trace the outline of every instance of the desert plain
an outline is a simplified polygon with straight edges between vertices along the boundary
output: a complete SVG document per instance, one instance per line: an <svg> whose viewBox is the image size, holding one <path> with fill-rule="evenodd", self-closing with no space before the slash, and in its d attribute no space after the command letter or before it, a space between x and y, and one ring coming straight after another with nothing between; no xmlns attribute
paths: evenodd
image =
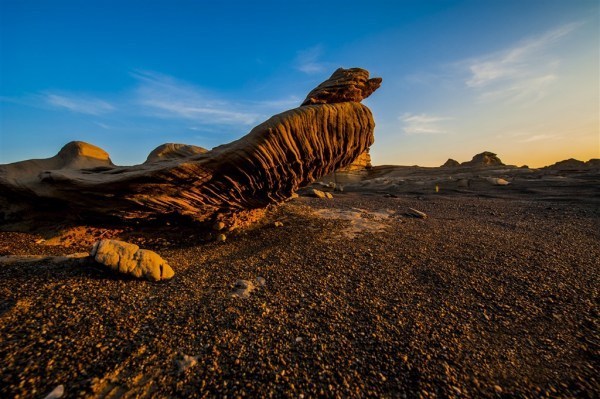
<svg viewBox="0 0 600 399"><path fill-rule="evenodd" d="M59 386L67 397L114 398L163 397L596 397L600 389L598 377L598 305L600 242L600 173L595 168L572 168L533 169L489 165L430 168L385 166L354 173L339 173L301 190L298 197L267 209L264 218L248 227L227 232L225 241L215 241L215 231L171 223L143 227L49 223L0 233L0 359L0 396L9 398L45 397ZM171 280L154 282L118 275L82 258L67 259L60 256L89 252L93 242L102 238L120 239L158 252L176 272ZM331 193L333 198L315 198L313 189ZM24 260L13 255L37 255ZM510 184L497 185L499 178Z"/></svg>

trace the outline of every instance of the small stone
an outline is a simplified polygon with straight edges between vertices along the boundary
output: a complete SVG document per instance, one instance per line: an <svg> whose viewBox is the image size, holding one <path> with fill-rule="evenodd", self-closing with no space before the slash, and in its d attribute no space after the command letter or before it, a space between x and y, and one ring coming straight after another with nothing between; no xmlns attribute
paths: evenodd
<svg viewBox="0 0 600 399"><path fill-rule="evenodd" d="M502 387L501 387L498 385L494 385L494 390L498 393L502 393L503 391Z"/></svg>
<svg viewBox="0 0 600 399"><path fill-rule="evenodd" d="M212 228L214 229L212 230L220 231L224 229L225 227L225 223L222 222L218 222L214 224Z"/></svg>
<svg viewBox="0 0 600 399"><path fill-rule="evenodd" d="M313 189L312 192L313 196L323 199L326 198L326 194L322 191L321 190Z"/></svg>
<svg viewBox="0 0 600 399"><path fill-rule="evenodd" d="M296 337L295 342L298 343L302 342L303 338L302 340L302 337Z"/></svg>
<svg viewBox="0 0 600 399"><path fill-rule="evenodd" d="M279 221L275 221L274 223L274 227L283 227L283 223Z"/></svg>
<svg viewBox="0 0 600 399"><path fill-rule="evenodd" d="M266 280L262 277L256 277L256 279L255 279L258 286L262 286L261 287L266 285Z"/></svg>
<svg viewBox="0 0 600 399"><path fill-rule="evenodd" d="M333 199L333 195L331 193L327 192L325 194L326 198L331 199Z"/></svg>
<svg viewBox="0 0 600 399"><path fill-rule="evenodd" d="M503 186L511 184L506 180L501 178L488 177L490 178L486 178L487 181L493 185L499 186Z"/></svg>
<svg viewBox="0 0 600 399"><path fill-rule="evenodd" d="M423 219L427 218L427 214L421 211L417 210L413 208L408 208L407 215L414 217Z"/></svg>
<svg viewBox="0 0 600 399"><path fill-rule="evenodd" d="M64 386L61 384L54 388L44 399L56 399L61 398L64 394Z"/></svg>
<svg viewBox="0 0 600 399"><path fill-rule="evenodd" d="M219 242L225 242L227 238L225 234L218 234L216 237L216 241Z"/></svg>
<svg viewBox="0 0 600 399"><path fill-rule="evenodd" d="M184 354L181 358L176 360L176 363L178 367L180 372L184 372L188 370L190 368L197 364L198 360L198 358L199 357L186 355Z"/></svg>
<svg viewBox="0 0 600 399"><path fill-rule="evenodd" d="M247 280L239 280L235 283L233 292L231 294L232 297L248 298L253 291L257 288L251 281Z"/></svg>

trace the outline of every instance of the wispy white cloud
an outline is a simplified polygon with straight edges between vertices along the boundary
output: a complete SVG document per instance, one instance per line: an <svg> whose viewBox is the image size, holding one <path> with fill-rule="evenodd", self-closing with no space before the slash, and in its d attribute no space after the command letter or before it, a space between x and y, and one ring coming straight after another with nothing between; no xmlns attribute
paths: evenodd
<svg viewBox="0 0 600 399"><path fill-rule="evenodd" d="M324 72L326 69L326 64L320 60L323 53L323 48L321 45L317 45L297 52L297 55L295 60L296 68L302 72L308 74L314 74Z"/></svg>
<svg viewBox="0 0 600 399"><path fill-rule="evenodd" d="M537 141L548 140L553 139L558 137L558 135L554 134L538 134L519 140L519 142L524 143L536 142Z"/></svg>
<svg viewBox="0 0 600 399"><path fill-rule="evenodd" d="M407 134L441 134L448 133L448 129L444 127L442 122L454 119L453 118L447 117L443 117L425 114L414 114L406 113L398 118L404 125L403 131Z"/></svg>
<svg viewBox="0 0 600 399"><path fill-rule="evenodd" d="M137 101L142 105L159 112L158 116L188 119L202 124L217 124L250 125L260 120L260 114L246 109L241 105L221 99L191 84L181 81L169 76L153 72L139 71L133 74L139 83L136 92Z"/></svg>
<svg viewBox="0 0 600 399"><path fill-rule="evenodd" d="M101 115L112 111L116 108L111 104L102 100L94 98L68 94L43 93L42 97L46 103L54 107L66 109L70 111L80 113L92 115Z"/></svg>
<svg viewBox="0 0 600 399"><path fill-rule="evenodd" d="M467 68L469 76L465 82L466 86L478 92L482 100L517 102L523 105L529 105L538 101L547 95L548 89L558 78L558 68L561 59L551 51L554 45L579 27L583 23L575 22L557 28L538 36L524 40L505 50L479 57L473 58L462 63Z"/></svg>

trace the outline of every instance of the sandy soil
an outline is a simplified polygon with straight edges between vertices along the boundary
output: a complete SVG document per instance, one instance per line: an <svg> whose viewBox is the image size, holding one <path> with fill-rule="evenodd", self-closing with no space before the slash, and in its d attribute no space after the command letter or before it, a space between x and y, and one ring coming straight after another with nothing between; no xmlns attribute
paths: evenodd
<svg viewBox="0 0 600 399"><path fill-rule="evenodd" d="M0 255L19 254L63 255L88 249L95 237L119 237L159 252L176 271L175 279L160 284L123 278L94 266L73 261L6 264L0 266L0 397L17 398L43 397L61 383L67 397L355 397L596 397L600 390L598 308L600 241L600 203L597 196L600 179L589 177L534 181L497 187L474 178L470 187L443 185L437 194L433 188L438 180L417 179L420 183L382 181L336 194L333 200L302 197L270 210L264 223L242 231L232 232L225 243L207 241L206 232L170 225L137 231L90 227L64 230L63 234L0 233ZM245 299L230 296L237 279L253 280L262 276L267 283ZM425 212L429 218L419 219L406 215L408 207ZM282 221L284 227L273 227L273 221Z"/></svg>

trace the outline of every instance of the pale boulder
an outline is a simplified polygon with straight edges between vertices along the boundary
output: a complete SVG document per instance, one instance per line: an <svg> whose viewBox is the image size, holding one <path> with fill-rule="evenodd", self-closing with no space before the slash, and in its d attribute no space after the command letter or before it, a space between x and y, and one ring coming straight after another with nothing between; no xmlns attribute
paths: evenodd
<svg viewBox="0 0 600 399"><path fill-rule="evenodd" d="M90 254L96 262L103 264L112 270L119 273L133 276L137 278L145 278L153 281L157 281L169 279L174 276L174 272L167 262L154 252L149 250L140 249L137 245L121 241L105 239L95 243Z"/></svg>

